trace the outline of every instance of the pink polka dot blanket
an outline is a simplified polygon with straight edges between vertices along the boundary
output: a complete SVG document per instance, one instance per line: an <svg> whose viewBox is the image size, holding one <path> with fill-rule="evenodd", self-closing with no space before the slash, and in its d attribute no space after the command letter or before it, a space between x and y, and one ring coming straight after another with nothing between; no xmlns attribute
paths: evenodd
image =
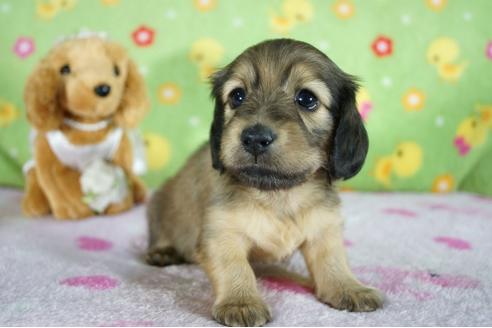
<svg viewBox="0 0 492 328"><path fill-rule="evenodd" d="M382 290L387 300L383 309L370 313L352 313L335 310L317 301L307 277L307 271L300 253L274 265L255 265L258 287L274 315L270 326L427 326L431 325L462 326L492 326L492 260L492 199L465 193L442 195L396 193L353 193L342 193L346 243L351 266L359 279ZM0 325L15 326L27 325L92 326L217 326L210 313L213 300L211 286L202 270L196 264L158 268L145 265L142 258L146 245L145 208L141 206L118 216L95 218L78 222L55 221L51 218L29 219L22 217L19 208L21 193L0 188Z"/></svg>

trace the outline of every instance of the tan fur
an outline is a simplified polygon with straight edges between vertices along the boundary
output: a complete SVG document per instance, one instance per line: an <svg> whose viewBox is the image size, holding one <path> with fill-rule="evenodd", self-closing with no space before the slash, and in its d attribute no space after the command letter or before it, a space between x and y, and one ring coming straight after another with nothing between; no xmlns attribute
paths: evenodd
<svg viewBox="0 0 492 328"><path fill-rule="evenodd" d="M95 214L83 201L79 183L80 173L60 163L50 148L44 135L45 131L60 129L73 144L86 145L101 142L113 128L118 126L126 128L135 126L147 111L149 106L143 80L139 74L135 65L128 57L124 49L114 43L104 41L98 38L85 38L65 41L51 50L35 69L28 79L25 90L25 100L28 118L38 132L34 145L36 165L27 175L26 190L22 206L23 212L29 216L47 215L51 212L58 219L79 219ZM106 211L107 215L129 209L134 203L143 201L145 197L145 186L132 172L132 147L125 133L112 161L123 168L129 178L132 189L128 197L119 204L113 204ZM81 131L62 124L65 117L84 123L96 122L105 119L111 119L112 123L105 129L93 132ZM111 86L111 94L102 98L94 94L94 87L101 83L106 83ZM71 73L67 75L60 75L60 68L66 64L70 65ZM120 73L118 77L114 74L114 65L118 66Z"/></svg>
<svg viewBox="0 0 492 328"><path fill-rule="evenodd" d="M287 87L282 91L280 78L290 66L287 58L284 63L272 61L267 52L275 50L260 48L248 51L233 62L229 68L232 72L222 85L222 94L217 95L224 107L224 128L222 132L220 158L225 168L224 174L212 168L210 144L206 144L192 156L182 170L165 184L153 195L148 208L150 242L146 260L151 264L161 266L186 262L198 262L209 276L216 297L212 312L213 317L222 324L233 326L261 326L271 319L270 311L259 295L250 261L266 262L277 261L289 256L298 248L303 252L318 298L322 301L336 308L354 311L371 311L381 306L382 298L378 292L361 284L350 271L344 250L342 232L343 221L340 215L340 201L333 185L328 182L326 154L334 124L330 110L332 95L329 89L307 64L304 70L293 68L288 76ZM302 179L293 185L264 190L237 178L234 173L246 165L259 165L284 174L302 172ZM246 127L259 123L270 126L278 136L265 154L255 159L241 147L240 134ZM321 104L316 112L302 112L292 103L296 91L301 88L308 88L317 94ZM250 103L246 102L238 108L232 110L228 102L228 92L237 87L245 88ZM255 88L252 79L261 78ZM260 66L253 69L255 63Z"/></svg>

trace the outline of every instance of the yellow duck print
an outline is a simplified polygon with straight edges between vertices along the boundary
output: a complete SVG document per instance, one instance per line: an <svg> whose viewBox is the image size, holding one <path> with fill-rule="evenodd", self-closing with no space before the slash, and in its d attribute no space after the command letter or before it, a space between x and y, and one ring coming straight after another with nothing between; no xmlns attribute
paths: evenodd
<svg viewBox="0 0 492 328"><path fill-rule="evenodd" d="M219 42L214 39L210 38L201 38L193 43L191 49L189 53L189 57L192 62L198 66L199 70L200 79L203 81L207 81L211 74L215 72L221 61L224 53L224 48Z"/></svg>
<svg viewBox="0 0 492 328"><path fill-rule="evenodd" d="M76 0L37 0L37 14L40 18L48 20L53 18L62 10L69 10L73 8L76 4Z"/></svg>
<svg viewBox="0 0 492 328"><path fill-rule="evenodd" d="M377 160L373 174L376 180L383 184L386 188L391 186L392 173L401 178L406 178L414 175L420 168L422 164L423 154L421 147L416 142L407 141L399 144L393 152L392 154L382 157Z"/></svg>
<svg viewBox="0 0 492 328"><path fill-rule="evenodd" d="M15 106L15 105L11 103L4 100L0 99L0 127L5 127L9 125L19 117L19 111Z"/></svg>
<svg viewBox="0 0 492 328"><path fill-rule="evenodd" d="M194 0L194 5L196 9L202 12L206 12L214 9L217 5L217 0Z"/></svg>
<svg viewBox="0 0 492 328"><path fill-rule="evenodd" d="M272 13L270 21L272 29L277 33L282 34L288 34L293 27L299 23L304 23L308 22L312 19L314 12L313 6L309 0L284 0L282 6L281 14Z"/></svg>
<svg viewBox="0 0 492 328"><path fill-rule="evenodd" d="M436 66L439 76L445 81L454 83L458 81L463 73L467 66L467 62L459 59L460 53L460 49L458 44L454 39L446 37L442 37L433 41L430 45L427 52L427 59L429 63Z"/></svg>
<svg viewBox="0 0 492 328"><path fill-rule="evenodd" d="M169 162L171 151L170 145L167 139L157 134L153 133L145 133L143 136L145 146L145 150L147 163L149 170L158 170L162 168Z"/></svg>
<svg viewBox="0 0 492 328"><path fill-rule="evenodd" d="M477 105L477 113L464 119L458 126L454 141L454 145L460 156L466 156L472 148L480 145L484 143L487 137L489 129L492 129L492 105L483 105L485 106Z"/></svg>

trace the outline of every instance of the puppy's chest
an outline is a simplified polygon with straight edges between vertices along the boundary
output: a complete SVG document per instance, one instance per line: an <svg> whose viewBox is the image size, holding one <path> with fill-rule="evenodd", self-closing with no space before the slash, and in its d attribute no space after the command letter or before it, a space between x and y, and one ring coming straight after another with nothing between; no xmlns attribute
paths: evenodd
<svg viewBox="0 0 492 328"><path fill-rule="evenodd" d="M249 239L253 242L254 246L251 253L252 260L269 261L277 261L290 255L301 245L305 238L303 231L303 227L298 224L294 217L286 216L279 216L270 212L258 211L253 215L248 216L250 221L245 224L244 229Z"/></svg>

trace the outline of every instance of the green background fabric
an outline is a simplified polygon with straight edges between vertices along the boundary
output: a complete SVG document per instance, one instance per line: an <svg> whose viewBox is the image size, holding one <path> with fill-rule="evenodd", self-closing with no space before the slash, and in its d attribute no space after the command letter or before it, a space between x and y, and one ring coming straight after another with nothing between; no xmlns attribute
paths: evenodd
<svg viewBox="0 0 492 328"><path fill-rule="evenodd" d="M151 169L144 178L150 187L156 187L165 178L176 172L193 150L207 138L213 108L205 78L211 71L228 63L249 46L268 38L289 37L309 42L327 54L344 70L359 77L363 88L359 95L359 108L365 119L371 145L365 166L356 178L343 183L345 189L374 190L449 191L460 189L492 194L492 86L492 1L486 0L363 0L318 1L314 0L243 1L235 0L148 0L142 1L118 0L16 0L0 0L0 184L20 186L24 183L21 166L30 156L28 141L29 126L26 120L22 96L24 84L29 73L59 37L73 35L84 29L108 33L109 37L125 46L144 74L152 104L151 112L140 125L146 140Z"/></svg>

